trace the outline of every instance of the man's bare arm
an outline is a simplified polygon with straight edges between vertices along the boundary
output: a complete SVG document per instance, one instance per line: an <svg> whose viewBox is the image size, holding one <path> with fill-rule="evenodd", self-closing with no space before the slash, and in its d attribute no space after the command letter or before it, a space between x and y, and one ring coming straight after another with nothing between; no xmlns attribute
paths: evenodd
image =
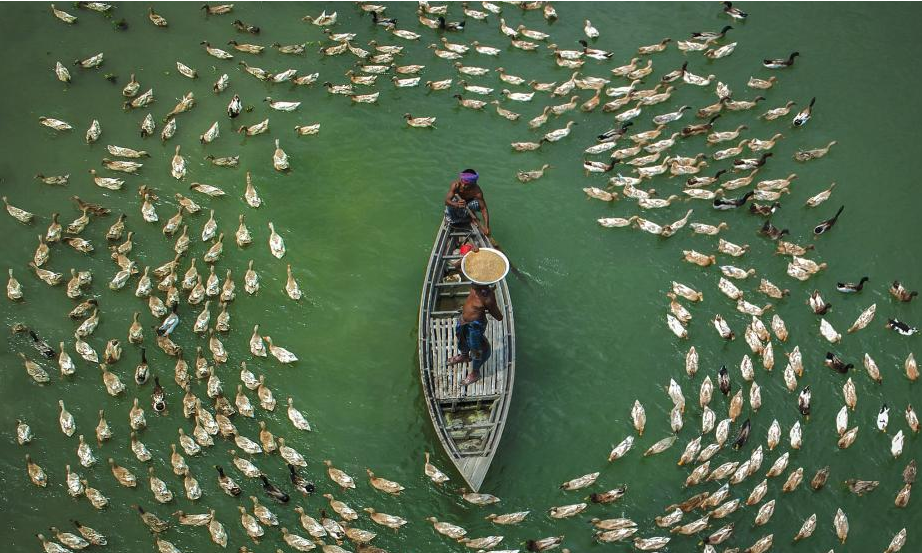
<svg viewBox="0 0 922 553"><path fill-rule="evenodd" d="M503 320L503 316L501 312L498 307L495 297L491 293L491 298L485 305L488 311L496 320L501 321Z"/></svg>
<svg viewBox="0 0 922 553"><path fill-rule="evenodd" d="M457 190L459 184L457 180L451 184L451 185L445 200L445 205L458 208L463 208L466 204L463 199L455 200L456 196L460 197Z"/></svg>

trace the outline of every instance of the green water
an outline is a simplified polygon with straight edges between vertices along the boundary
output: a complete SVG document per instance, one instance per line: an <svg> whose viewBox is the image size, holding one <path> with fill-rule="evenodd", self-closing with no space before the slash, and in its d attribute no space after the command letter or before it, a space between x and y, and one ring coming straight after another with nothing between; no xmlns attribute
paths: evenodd
<svg viewBox="0 0 922 553"><path fill-rule="evenodd" d="M560 534L572 552L630 547L594 544L586 519L626 516L638 521L641 536L667 535L652 523L666 505L718 484L681 489L689 470L674 463L701 426L696 394L702 378L726 363L738 388L740 358L749 351L742 338L725 345L708 322L719 311L740 336L747 320L716 288L719 272L681 262L681 250L714 251L717 239L681 232L667 240L629 229L602 229L595 219L639 213L632 199L608 205L584 197L580 189L606 180L582 175L582 150L613 123L610 114L573 112L548 123L541 133L577 120L571 136L536 152L512 153L507 144L538 136L525 125L543 106L563 102L538 93L533 103L508 106L524 115L518 123L456 107L448 92L393 88L382 76L378 105L355 105L316 86L267 85L240 71L239 59L271 71L293 68L341 84L355 57L284 56L274 51L224 62L206 55L199 42L291 43L322 40L320 29L299 20L306 13L338 11L337 32L359 32L357 42L406 45L401 62L426 64L422 81L456 77L452 66L425 48L438 35L417 23L410 3L390 5L387 14L425 37L412 44L388 35L350 4L237 4L232 15L206 18L191 4L155 4L171 26L157 29L146 20L146 4L122 4L115 11L130 27L119 33L99 14L59 4L80 19L71 27L53 18L46 4L5 3L0 20L0 38L7 56L0 114L4 131L0 178L11 203L38 215L30 228L2 215L2 257L23 285L26 302L1 304L3 323L26 322L53 344L64 340L79 369L76 377L60 378L55 362L43 363L53 382L39 387L26 376L17 353L38 357L20 336L7 335L0 381L0 417L6 446L0 456L0 508L10 551L37 551L36 533L74 518L109 535L110 552L153 547L153 538L127 505L137 502L165 518L176 509L202 513L213 507L230 535L229 547L268 551L284 546L276 529L255 547L240 527L237 503L218 490L211 465L231 466L225 441L188 461L205 494L191 504L169 466L169 444L192 425L180 416L182 392L172 383L173 361L151 344L153 318L131 283L118 293L106 288L116 268L104 253L105 232L114 218L94 219L83 234L98 248L89 256L55 244L48 267L64 274L72 267L95 273L88 297L99 297L102 322L89 341L100 353L110 337L125 341L124 357L114 368L128 388L119 399L105 394L97 368L79 359L72 349L71 300L30 275L26 264L55 210L65 225L80 214L67 198L74 194L128 213L128 229L135 231L134 261L156 267L173 257L172 242L139 217L138 185L158 189L161 222L176 212L172 194L180 190L214 212L226 240L217 273L232 269L237 283L230 334L222 337L231 359L218 373L232 398L240 360L265 377L280 403L275 412L256 415L306 457L319 493L281 506L271 504L254 481L230 471L242 486L277 513L285 526L301 535L294 504L314 513L327 505L320 493L332 492L356 508L369 506L411 521L397 534L362 518L356 526L380 532L375 544L392 551L464 550L434 532L424 518L431 515L467 527L470 536L506 535L502 548L515 549L527 539ZM736 511L737 535L721 546L747 547L764 534L775 533L775 550L882 551L900 527L910 528L905 552L920 549L918 498L904 510L893 507L902 468L920 450L901 413L909 401L922 408L919 383L908 384L901 363L919 342L883 330L886 316L919 323L919 302L896 304L885 290L893 278L919 288L922 269L914 242L920 231L913 166L922 153L915 138L922 111L912 97L919 86L918 4L759 3L743 7L752 14L729 35L740 43L732 56L713 62L689 53L689 70L727 82L740 100L758 95L744 86L750 75L768 77L758 61L798 50L803 54L766 95L768 108L818 97L814 117L804 129L790 129L789 120L755 121L757 111L726 114L718 126L725 131L745 122L758 139L784 133L760 179L799 174L774 221L798 243L814 243L810 229L844 203L848 207L837 227L817 241L812 257L830 266L805 284L789 278L771 243L755 234L762 220L741 213L718 214L700 200L645 214L658 223L673 221L693 207L692 221L730 223L722 238L753 247L745 257L729 260L792 291L777 307L792 335L787 344L774 344L777 364L772 374L756 368L764 405L752 418L753 436L741 454L725 449L711 463L748 458L774 418L783 426L783 443L729 497L745 497L787 445L787 431L798 418L796 397L782 385L783 352L799 344L807 371L799 384L813 387L813 415L804 426L804 447L791 453L790 469L803 466L806 480L824 464L833 470L827 488L816 494L804 483L793 493L781 494L783 477L772 479L765 500L778 499L775 515L766 527L751 528L757 506ZM518 339L516 387L505 435L483 489L503 498L497 510L468 506L452 491L460 480L441 451L423 405L415 356L419 288L446 187L458 169L475 166L490 202L494 233L529 281L511 280ZM607 67L627 63L637 46L725 25L718 3L560 4L560 19L549 27L538 12L503 6L506 22L549 32L564 49L574 47L587 17L602 33L595 46L616 52L611 64L588 60L582 74L607 77ZM849 423L861 427L853 447L838 451L833 420L842 403L842 378L821 365L828 347L803 300L816 287L835 305L827 319L842 333L863 309L876 301L879 315L869 327L833 348L856 366L857 408ZM147 408L148 427L139 437L156 454L152 465L177 497L171 505L156 505L128 444L127 414L134 396ZM149 408L150 384L140 389L130 380L138 354L124 339L133 311L142 312L151 366L167 388L170 415L158 418ZM507 49L496 59L470 52L463 61L545 82L566 80L573 71L556 67L547 53ZM603 471L591 492L628 484L624 499L561 522L545 515L549 507L578 502L588 493L558 491L558 483L592 471ZM119 193L95 187L86 171L99 167L107 143L147 150L152 155ZM705 302L691 306L690 342L680 344L664 326L665 292L673 278L705 292ZM678 443L664 455L644 459L640 453L669 432L668 379L681 383L689 405ZM168 143L138 137L138 125L148 110L158 122L191 89L197 107L179 116L178 134ZM56 403L63 398L101 462L91 469L78 467L75 440L59 433ZM250 357L247 341L253 324L301 357L292 367ZM713 91L680 85L669 102L645 109L635 128L646 131L650 115L714 103ZM112 500L102 513L64 491L64 465L68 463ZM635 398L646 406L647 431L627 457L608 465L609 447L633 432L628 411ZM120 91L131 72L157 96L152 107L124 113ZM184 551L216 550L204 528L175 527L163 536ZM208 343L190 331L198 307L184 306L175 339L189 354ZM504 45L493 16L450 39ZM388 497L366 485L365 466L408 487L400 498ZM329 459L359 480L358 490L342 493L327 479L321 460ZM454 485L435 489L422 473L422 454L428 449ZM110 456L140 476L136 491L117 486L104 462ZM41 490L29 484L22 458L27 451L47 471L51 485ZM673 47L652 57L656 68L647 86L686 58ZM315 428L309 435L292 428L283 401L290 395ZM803 165L790 160L794 151L823 145L838 140L828 157ZM104 409L117 436L100 448L92 438L98 409ZM253 461L283 488L288 486L281 458L260 456ZM520 527L492 527L485 514L532 510ZM847 477L881 481L879 489L860 499L840 485ZM838 546L831 520L838 506L848 514L851 528L847 546ZM182 184L169 177L170 156L180 143L190 169ZM295 304L284 294L285 263L290 263L307 299ZM284 236L288 252L281 262L267 252L268 221ZM232 241L239 213L245 213L255 242L242 251ZM230 129L269 116L270 133L245 139ZM854 281L866 274L872 282L860 295L843 296L834 290L836 280ZM254 298L243 292L242 274L252 258L263 288ZM814 536L793 548L788 542L812 512L820 519ZM254 110L231 123L223 111L234 91ZM273 138L279 138L293 169L285 175L272 169ZM702 369L694 379L684 374L684 353L690 343L700 351ZM865 351L876 359L885 379L877 386L859 368ZM255 211L242 201L246 170L265 203ZM438 116L437 130L408 129L401 115ZM194 181L221 186L229 195L213 200L186 189ZM36 123L43 114L72 122L75 131L59 134ZM875 431L874 419L882 401L892 406L889 436ZM834 180L833 199L813 211L800 206ZM106 59L100 70L77 70L70 62L103 51ZM513 174L551 163L544 179L522 186ZM241 155L240 168L216 168L203 159L205 155ZM23 448L15 443L15 419L30 423L36 438ZM261 99L302 100L296 112L272 112ZM68 188L47 187L32 176L71 173ZM700 551L700 538L675 536L669 551ZM259 38L238 34L230 25L235 17L262 27ZM709 151L700 137L676 144L680 156ZM890 437L901 428L907 436L902 458L889 456ZM93 118L103 125L100 142L87 147L82 136ZM70 67L73 83L59 83L51 70L58 59ZM650 181L663 198L681 185L663 176ZM229 90L215 97L210 86L225 71L232 78ZM216 120L221 137L204 147L196 140ZM253 420L234 420L242 434L256 440L259 428ZM291 127L317 122L319 136L295 137ZM739 284L753 303L764 303L752 279ZM208 213L187 217L192 237L199 235ZM176 60L199 70L194 82L176 73ZM722 419L728 402L718 394L710 405ZM489 76L467 80L501 90L503 84ZM196 237L189 257L207 249Z"/></svg>

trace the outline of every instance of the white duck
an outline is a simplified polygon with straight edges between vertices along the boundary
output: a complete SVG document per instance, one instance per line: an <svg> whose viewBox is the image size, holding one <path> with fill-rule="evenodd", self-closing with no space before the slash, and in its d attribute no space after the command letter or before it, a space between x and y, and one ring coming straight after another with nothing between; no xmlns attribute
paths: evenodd
<svg viewBox="0 0 922 553"><path fill-rule="evenodd" d="M273 167L278 171L282 172L286 171L290 168L287 154L280 148L279 139L275 139L275 150L273 156Z"/></svg>

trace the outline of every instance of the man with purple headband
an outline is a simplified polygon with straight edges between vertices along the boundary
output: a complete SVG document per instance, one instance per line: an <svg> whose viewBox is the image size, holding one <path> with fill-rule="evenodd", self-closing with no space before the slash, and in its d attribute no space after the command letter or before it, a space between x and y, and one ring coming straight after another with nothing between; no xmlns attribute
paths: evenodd
<svg viewBox="0 0 922 553"><path fill-rule="evenodd" d="M477 183L479 176L474 169L465 169L459 174L459 178L451 183L445 202L445 216L449 223L455 225L467 224L471 223L468 208L472 211L479 211L482 215L481 231L485 234L489 234L489 215L487 205L482 190Z"/></svg>

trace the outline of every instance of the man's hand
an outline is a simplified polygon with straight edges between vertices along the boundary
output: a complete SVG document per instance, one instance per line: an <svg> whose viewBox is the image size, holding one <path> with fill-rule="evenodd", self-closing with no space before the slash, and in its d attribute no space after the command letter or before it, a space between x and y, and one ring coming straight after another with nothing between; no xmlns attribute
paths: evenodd
<svg viewBox="0 0 922 553"><path fill-rule="evenodd" d="M455 207L461 208L465 208L467 206L467 202L462 198L458 197L456 201L455 202Z"/></svg>
<svg viewBox="0 0 922 553"><path fill-rule="evenodd" d="M482 224L481 227L482 232L486 235L490 235L490 231L489 227L484 224Z"/></svg>

